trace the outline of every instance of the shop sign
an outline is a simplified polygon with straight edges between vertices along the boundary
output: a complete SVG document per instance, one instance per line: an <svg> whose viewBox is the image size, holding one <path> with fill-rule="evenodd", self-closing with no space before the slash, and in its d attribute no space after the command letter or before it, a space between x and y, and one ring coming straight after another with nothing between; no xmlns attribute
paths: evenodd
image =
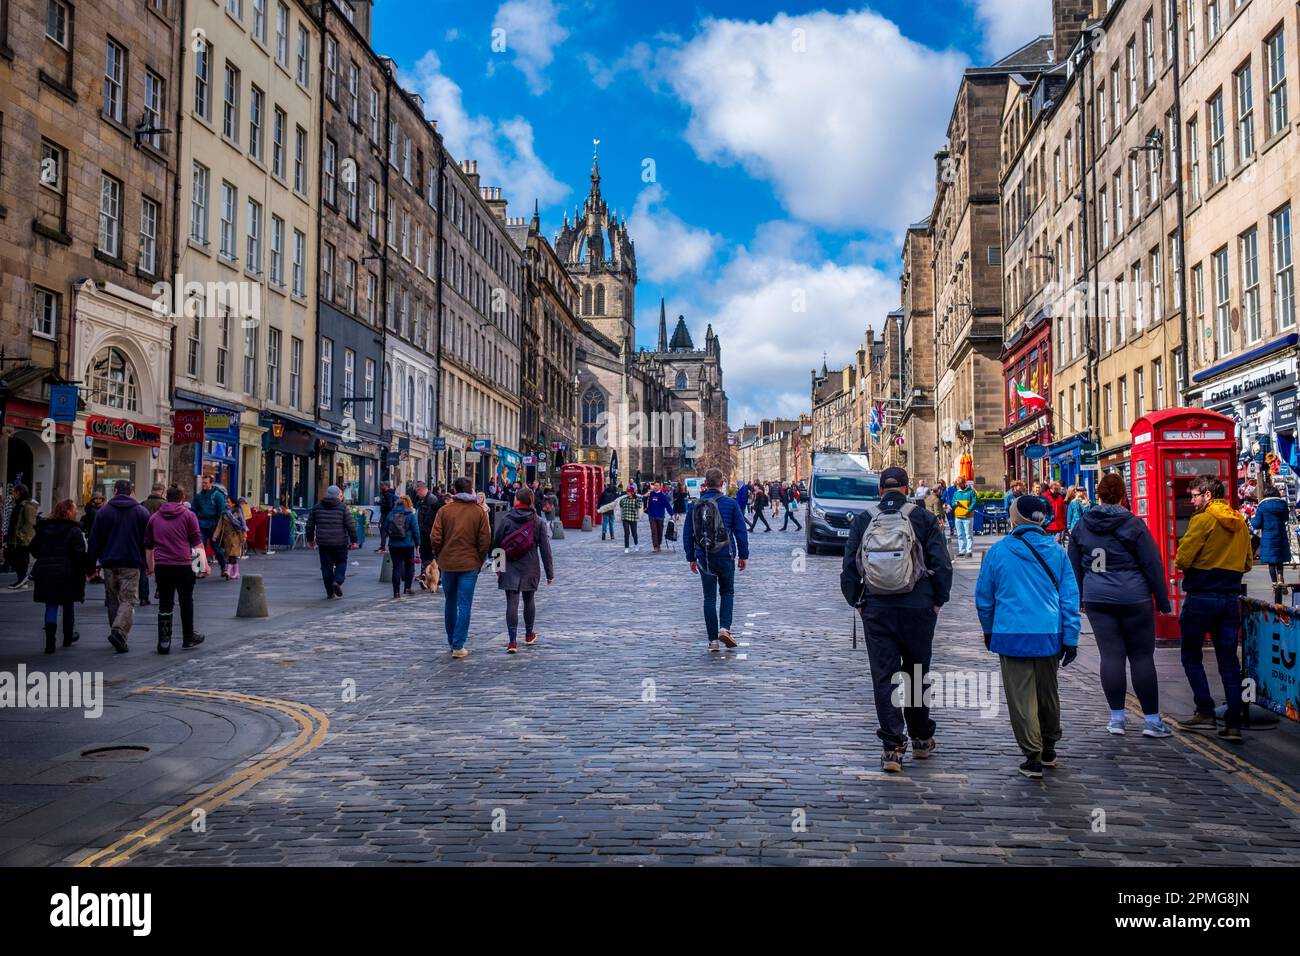
<svg viewBox="0 0 1300 956"><path fill-rule="evenodd" d="M86 420L87 434L94 437L122 443L145 446L158 446L161 442L161 432L158 427L139 424L125 420L92 415Z"/></svg>
<svg viewBox="0 0 1300 956"><path fill-rule="evenodd" d="M526 466L532 466L537 464L536 456L530 455L523 457L523 464Z"/></svg>
<svg viewBox="0 0 1300 956"><path fill-rule="evenodd" d="M1096 443L1085 443L1079 447L1079 467L1080 471L1091 471L1095 472L1100 470L1099 459L1099 450Z"/></svg>
<svg viewBox="0 0 1300 956"><path fill-rule="evenodd" d="M1025 440L1036 436L1040 430L1040 424L1036 421L1030 423L1011 432L1004 436L1004 447L1011 447Z"/></svg>
<svg viewBox="0 0 1300 956"><path fill-rule="evenodd" d="M1300 621L1277 606L1257 599L1244 598L1243 603L1244 654L1247 674L1256 684L1256 704L1293 721L1300 720L1300 668L1296 665L1300 654Z"/></svg>
<svg viewBox="0 0 1300 956"><path fill-rule="evenodd" d="M179 410L174 413L173 420L173 441L179 444L203 442L205 429L205 413L201 410Z"/></svg>
<svg viewBox="0 0 1300 956"><path fill-rule="evenodd" d="M474 453L485 454L491 455L493 443L490 438L475 438L472 443L472 449Z"/></svg>
<svg viewBox="0 0 1300 956"><path fill-rule="evenodd" d="M1221 441L1227 439L1227 433L1222 430L1165 430L1162 435L1163 439L1167 441Z"/></svg>
<svg viewBox="0 0 1300 956"><path fill-rule="evenodd" d="M441 436L437 436L432 439L432 450L436 452L444 452L447 448L447 441L445 437Z"/></svg>
<svg viewBox="0 0 1300 956"><path fill-rule="evenodd" d="M1275 429L1292 428L1297 425L1297 401L1298 391L1294 387L1273 394L1274 409L1273 420Z"/></svg>
<svg viewBox="0 0 1300 956"><path fill-rule="evenodd" d="M222 431L229 430L230 426L230 416L225 414L208 413L205 417L205 429L212 431Z"/></svg>
<svg viewBox="0 0 1300 956"><path fill-rule="evenodd" d="M1245 396L1264 391L1276 390L1280 386L1292 386L1297 383L1292 363L1286 362L1261 370L1253 371L1231 382L1209 387L1205 391L1203 405L1212 406L1236 400Z"/></svg>
<svg viewBox="0 0 1300 956"><path fill-rule="evenodd" d="M478 464L483 456L478 452L472 451L470 452L466 452L464 457L467 464Z"/></svg>
<svg viewBox="0 0 1300 956"><path fill-rule="evenodd" d="M76 385L55 385L50 388L49 416L55 423L68 423L75 422L77 416L78 402L78 390Z"/></svg>
<svg viewBox="0 0 1300 956"><path fill-rule="evenodd" d="M1044 446L1040 444L1031 444L1025 448L1024 454L1026 459L1032 461L1040 460L1048 456L1048 449Z"/></svg>

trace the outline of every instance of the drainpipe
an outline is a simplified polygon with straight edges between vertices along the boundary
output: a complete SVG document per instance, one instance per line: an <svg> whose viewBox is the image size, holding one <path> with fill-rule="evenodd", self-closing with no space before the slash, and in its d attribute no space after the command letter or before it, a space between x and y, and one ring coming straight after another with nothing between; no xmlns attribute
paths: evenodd
<svg viewBox="0 0 1300 956"><path fill-rule="evenodd" d="M1188 313L1190 303L1187 279L1185 236L1186 228L1182 148L1183 138L1181 88L1181 28L1179 22L1179 9L1182 4L1172 4L1175 41L1172 45L1174 94L1173 107L1174 135L1172 144L1177 217L1176 224L1179 257L1176 280L1178 284L1180 299L1180 344L1182 373L1178 385L1179 404L1186 406L1190 381L1190 363Z"/></svg>

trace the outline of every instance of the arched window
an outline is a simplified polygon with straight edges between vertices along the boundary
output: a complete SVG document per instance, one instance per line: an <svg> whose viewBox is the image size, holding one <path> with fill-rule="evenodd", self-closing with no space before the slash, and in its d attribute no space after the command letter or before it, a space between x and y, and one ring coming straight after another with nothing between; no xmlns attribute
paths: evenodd
<svg viewBox="0 0 1300 956"><path fill-rule="evenodd" d="M583 314L589 316L593 314L592 309L592 291L590 287L585 287L583 294Z"/></svg>
<svg viewBox="0 0 1300 956"><path fill-rule="evenodd" d="M598 284L596 288L595 297L595 310L597 315L604 315L606 310L606 296L604 284Z"/></svg>
<svg viewBox="0 0 1300 956"><path fill-rule="evenodd" d="M89 369L87 377L90 383L90 401L125 411L139 411L139 393L137 380L132 365L123 352L113 347L106 347L97 354Z"/></svg>
<svg viewBox="0 0 1300 956"><path fill-rule="evenodd" d="M384 414L392 414L392 367L390 363L385 363L384 370Z"/></svg>
<svg viewBox="0 0 1300 956"><path fill-rule="evenodd" d="M604 424L603 417L607 409L605 394L599 387L593 384L583 395L582 404L582 433L581 444L585 447L596 447L599 443L599 434Z"/></svg>
<svg viewBox="0 0 1300 956"><path fill-rule="evenodd" d="M674 388L678 390L686 389L688 387L687 380L687 374L683 371L678 371Z"/></svg>

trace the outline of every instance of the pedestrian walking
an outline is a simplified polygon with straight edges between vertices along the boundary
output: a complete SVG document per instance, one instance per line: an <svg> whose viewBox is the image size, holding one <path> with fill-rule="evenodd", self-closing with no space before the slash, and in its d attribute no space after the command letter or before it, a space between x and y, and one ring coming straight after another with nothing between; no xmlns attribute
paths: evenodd
<svg viewBox="0 0 1300 956"><path fill-rule="evenodd" d="M1262 497L1251 521L1252 527L1259 530L1260 536L1258 558L1259 562L1268 566L1271 583L1285 586L1285 565L1291 561L1291 550L1287 527L1288 507L1276 486L1267 481L1261 492Z"/></svg>
<svg viewBox="0 0 1300 956"><path fill-rule="evenodd" d="M986 648L999 656L1003 688L1016 740L1025 758L1018 771L1027 778L1042 778L1044 768L1057 766L1057 744L1063 737L1057 673L1059 666L1067 666L1076 658L1080 627L1078 584L1066 552L1045 528L1054 513L1051 503L1041 496L1019 496L1011 516L1012 532L995 543L985 555L977 581L975 601Z"/></svg>
<svg viewBox="0 0 1300 956"><path fill-rule="evenodd" d="M641 508L641 500L634 485L629 485L626 494L619 500L617 505L621 516L626 555L634 550L640 552L639 543L637 535L638 525Z"/></svg>
<svg viewBox="0 0 1300 956"><path fill-rule="evenodd" d="M958 556L971 556L973 552L973 535L974 515L977 499L974 489L968 486L965 476L958 476L956 486L951 495L950 508L955 526L958 544Z"/></svg>
<svg viewBox="0 0 1300 956"><path fill-rule="evenodd" d="M379 517L380 543L375 553L385 554L387 550L387 520L396 503L396 499L391 482L385 481L381 483L380 494L376 497L375 502L379 507L380 512Z"/></svg>
<svg viewBox="0 0 1300 956"><path fill-rule="evenodd" d="M1145 523L1128 510L1125 483L1117 474L1106 474L1098 481L1097 492L1099 504L1087 510L1071 529L1068 551L1085 613L1091 625L1100 655L1100 680L1110 711L1107 732L1116 735L1125 734L1126 665L1144 715L1143 736L1162 738L1172 735L1160 714L1157 675L1154 659L1156 612L1170 613L1172 609L1162 559L1155 541Z"/></svg>
<svg viewBox="0 0 1300 956"><path fill-rule="evenodd" d="M746 514L752 492L753 485L752 481L742 481L739 485L735 498L741 513L742 517Z"/></svg>
<svg viewBox="0 0 1300 956"><path fill-rule="evenodd" d="M733 650L739 644L731 635L734 607L735 579L736 570L745 571L749 556L748 535L743 516L735 500L722 493L723 475L720 469L712 468L705 473L705 485L698 500L686 512L683 531L683 549L692 572L700 576L703 589L705 626L709 652L719 652L721 644Z"/></svg>
<svg viewBox="0 0 1300 956"><path fill-rule="evenodd" d="M93 527L95 518L106 502L106 497L95 492L85 506L79 523L84 536L88 540ZM101 570L97 565L92 564L90 577L87 583L98 584L103 582Z"/></svg>
<svg viewBox="0 0 1300 956"><path fill-rule="evenodd" d="M175 606L179 604L184 648L192 648L204 642L205 636L196 632L193 595L197 577L194 564L203 555L203 538L197 518L184 502L184 493L180 487L174 485L166 490L164 503L149 520L146 526L144 540L148 572L156 577L158 597L158 622L157 653L169 655L173 639Z"/></svg>
<svg viewBox="0 0 1300 956"><path fill-rule="evenodd" d="M405 494L396 499L393 509L389 513L384 531L387 537L388 551L392 568L392 587L394 600L413 595L415 553L419 540L419 521L412 500Z"/></svg>
<svg viewBox="0 0 1300 956"><path fill-rule="evenodd" d="M926 759L935 752L935 725L925 698L938 613L950 598L953 570L939 516L909 501L909 477L903 468L886 468L880 476L881 501L867 506L852 522L842 565L841 590L847 602L861 616L873 686L879 738L882 744L881 767L884 772L901 773L910 736L914 759ZM903 693L899 704L900 673Z"/></svg>
<svg viewBox="0 0 1300 956"><path fill-rule="evenodd" d="M98 563L103 569L106 608L110 626L109 641L118 653L128 653L130 632L134 619L134 610L139 598L139 576L148 572L144 549L144 533L151 515L132 497L133 485L128 479L115 481L113 498L97 513L87 547L88 560Z"/></svg>
<svg viewBox="0 0 1300 956"><path fill-rule="evenodd" d="M68 499L56 504L49 517L38 522L30 546L30 552L35 561L31 571L35 602L44 605L45 654L54 654L59 610L63 611L62 633L64 647L70 647L80 639L75 627L75 603L84 603L87 566L86 541L78 523L75 501Z"/></svg>
<svg viewBox="0 0 1300 956"><path fill-rule="evenodd" d="M227 562L223 568L223 577L233 581L240 578L238 562L245 546L247 529L247 524L243 514L242 499L229 499L226 511L219 520L214 539L220 542L220 548Z"/></svg>
<svg viewBox="0 0 1300 956"><path fill-rule="evenodd" d="M607 483L598 500L597 511L601 518L601 540L615 540L615 515L616 505L622 498L614 482Z"/></svg>
<svg viewBox="0 0 1300 956"><path fill-rule="evenodd" d="M1058 542L1063 541L1067 530L1067 515L1068 503L1062 486L1059 481L1053 481L1044 489L1044 496L1052 506L1052 514L1050 522L1046 525L1046 530L1057 538Z"/></svg>
<svg viewBox="0 0 1300 956"><path fill-rule="evenodd" d="M470 479L463 477L455 479L453 498L438 511L431 536L434 555L441 569L445 595L444 624L453 659L464 659L469 653L465 646L468 636L474 592L479 574L491 547L492 536L487 514L479 504Z"/></svg>
<svg viewBox="0 0 1300 956"><path fill-rule="evenodd" d="M1243 591L1242 578L1252 567L1250 540L1244 517L1225 500L1223 483L1210 475L1192 479L1189 491L1194 512L1177 547L1176 565L1183 573L1184 599L1180 613L1181 660L1195 699L1195 715L1178 721L1185 729L1211 733L1217 726L1215 707L1203 662L1202 646L1207 634L1213 645L1226 698L1224 724L1217 735L1231 743L1242 743L1241 728L1244 717L1238 645L1241 627L1239 599Z"/></svg>
<svg viewBox="0 0 1300 956"><path fill-rule="evenodd" d="M10 586L10 590L23 590L29 588L28 574L30 555L30 547L35 535L39 512L38 506L27 487L21 483L15 483L12 492L14 502L10 518L10 527L8 551L8 561L16 574L16 582Z"/></svg>
<svg viewBox="0 0 1300 956"><path fill-rule="evenodd" d="M1067 510L1066 527L1067 535L1073 532L1076 525L1087 512L1090 506L1086 489L1080 487L1072 489Z"/></svg>
<svg viewBox="0 0 1300 956"><path fill-rule="evenodd" d="M673 514L673 504L671 496L660 483L656 482L651 485L651 492L646 498L646 510L648 515L651 533L652 553L660 553L663 541L665 521L671 518Z"/></svg>
<svg viewBox="0 0 1300 956"><path fill-rule="evenodd" d="M748 531L753 532L758 522L762 521L765 527L765 533L772 531L766 517L766 510L770 503L770 498L763 484L759 483L755 487L754 493L752 498L753 516L748 526Z"/></svg>
<svg viewBox="0 0 1300 956"><path fill-rule="evenodd" d="M947 505L945 501L945 488L943 483L940 479L930 492L929 496L923 503L926 510L935 517L940 526L940 530L944 533L946 542L947 536Z"/></svg>
<svg viewBox="0 0 1300 956"><path fill-rule="evenodd" d="M327 487L325 497L319 500L309 513L305 529L305 536L309 547L317 550L327 599L342 598L349 558L349 551L358 547L356 520L342 500L342 490L337 484Z"/></svg>
<svg viewBox="0 0 1300 956"><path fill-rule="evenodd" d="M436 514L441 505L441 495L430 492L426 483L418 480L415 486L415 499L413 503L417 524L417 539L422 571L418 578L419 585L422 590L429 590L429 583L433 576L430 568L436 568L430 539Z"/></svg>
<svg viewBox="0 0 1300 956"><path fill-rule="evenodd" d="M491 545L494 555L499 553L503 559L497 571L499 589L506 593L506 619L508 634L507 653L514 654L518 649L519 605L523 604L526 647L537 643L535 598L544 568L548 587L555 577L549 531L544 519L536 516L532 494L526 488L515 492L512 508L503 515L495 530Z"/></svg>
<svg viewBox="0 0 1300 956"><path fill-rule="evenodd" d="M204 474L201 479L201 490L192 498L191 507L198 520L203 538L204 547L211 549L214 558L221 569L221 577L228 580L227 559L216 532L222 517L228 510L227 497L223 491L215 485L213 476Z"/></svg>
<svg viewBox="0 0 1300 956"><path fill-rule="evenodd" d="M151 489L150 495L140 503L152 517L166 502L165 494L166 486L160 482L155 482ZM151 605L150 594L150 573L141 574L140 587L140 606L147 606Z"/></svg>
<svg viewBox="0 0 1300 956"><path fill-rule="evenodd" d="M803 528L795 513L795 504L797 500L797 494L792 485L782 485L782 503L784 507L785 519L781 531L786 531L790 522L795 522L796 530L801 532Z"/></svg>

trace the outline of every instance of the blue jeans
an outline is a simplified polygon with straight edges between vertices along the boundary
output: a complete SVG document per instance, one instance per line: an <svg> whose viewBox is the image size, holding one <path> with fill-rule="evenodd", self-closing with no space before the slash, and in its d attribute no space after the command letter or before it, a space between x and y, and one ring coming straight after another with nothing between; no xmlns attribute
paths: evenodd
<svg viewBox="0 0 1300 956"><path fill-rule="evenodd" d="M704 612L707 636L710 643L717 641L720 627L730 631L733 615L736 566L731 557L727 555L709 558L699 562L700 576L703 584Z"/></svg>
<svg viewBox="0 0 1300 956"><path fill-rule="evenodd" d="M210 546L219 568L224 571L227 563L227 559L225 553L219 544L219 540L216 536L216 524L210 527L201 526L201 535L205 546Z"/></svg>
<svg viewBox="0 0 1300 956"><path fill-rule="evenodd" d="M609 511L602 514L601 534L602 534L602 540L607 533L612 540L615 535L615 517L613 511Z"/></svg>
<svg viewBox="0 0 1300 956"><path fill-rule="evenodd" d="M958 541L958 553L970 553L973 548L973 518L954 518Z"/></svg>
<svg viewBox="0 0 1300 956"><path fill-rule="evenodd" d="M443 571L441 581L445 595L444 620L449 645L454 650L462 649L467 641L471 618L471 612L475 588L480 570L462 572Z"/></svg>
<svg viewBox="0 0 1300 956"><path fill-rule="evenodd" d="M1235 727L1241 726L1243 715L1241 673L1238 647L1241 624L1239 598L1237 594L1226 592L1201 592L1187 595L1180 614L1181 646L1181 660L1195 699L1196 713L1213 717L1215 708L1202 658L1202 644L1208 633L1214 648L1227 702L1225 724Z"/></svg>

